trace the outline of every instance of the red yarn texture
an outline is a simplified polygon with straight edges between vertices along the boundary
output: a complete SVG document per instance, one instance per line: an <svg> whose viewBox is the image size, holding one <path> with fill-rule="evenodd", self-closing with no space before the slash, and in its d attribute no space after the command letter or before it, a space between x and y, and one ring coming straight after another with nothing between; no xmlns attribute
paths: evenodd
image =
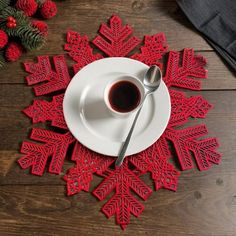
<svg viewBox="0 0 236 236"><path fill-rule="evenodd" d="M42 35L46 37L48 34L48 26L45 22L37 20L36 20L32 22L32 26L35 28L36 28L40 31Z"/></svg>
<svg viewBox="0 0 236 236"><path fill-rule="evenodd" d="M35 14L37 10L38 6L37 2L34 0L17 0L15 7L20 10L23 11L26 16L31 16Z"/></svg>
<svg viewBox="0 0 236 236"><path fill-rule="evenodd" d="M177 91L172 87L194 90L201 90L201 79L206 78L207 74L205 69L206 61L202 56L195 54L193 49L185 48L183 52L171 51L166 54L168 48L165 35L161 33L150 36L145 36L140 51L135 54L131 52L140 44L141 40L133 36L131 26L123 26L121 19L117 16L112 16L108 24L102 24L98 36L93 40L94 44L102 53L94 54L87 36L82 36L76 32L69 31L65 48L69 55L76 63L74 67L75 72L79 70L88 64L103 57L102 55L113 56L128 56L141 61L149 65L154 64L161 65L165 69L164 80L170 92L172 109L169 123L165 131L158 141L147 149L135 155L128 157L120 168L114 168L114 158L95 153L83 146L73 138L68 129L64 120L62 104L65 90L70 80L65 60L62 55L52 57L54 66L50 64L49 56L40 56L37 63L25 63L25 69L29 74L26 78L28 85L33 85L36 96L57 92L57 95L52 96L52 100L36 99L33 104L24 110L25 114L32 119L33 123L50 121L52 126L59 127L58 131L51 131L37 128L33 128L31 135L32 141L24 141L21 150L23 156L17 161L23 169L31 168L32 174L42 176L47 169L47 163L49 163L49 173L61 174L65 156L70 154L69 145L74 149L70 159L75 162L74 167L70 168L64 178L67 188L67 195L73 195L85 191L92 191L93 195L101 201L106 201L102 208L102 212L108 217L115 216L117 224L124 230L130 222L131 215L138 217L144 210L143 200L147 200L152 193L162 188L176 191L180 173L173 164L168 161L174 158L180 165L180 170L193 169L195 161L199 170L207 170L214 164L219 164L221 156L216 150L219 145L216 138L205 137L208 132L205 125L197 125L187 128L180 127L189 121L190 116L196 119L205 117L212 107L201 95L188 97L184 92ZM89 188L95 174L104 179L93 191ZM153 180L154 188L152 188L139 177L146 174ZM168 148L170 142L175 150L174 153ZM168 56L167 63L163 63L163 56Z"/></svg>
<svg viewBox="0 0 236 236"><path fill-rule="evenodd" d="M38 63L25 63L25 70L31 74L31 75L27 76L26 78L28 85L33 85L39 83L41 84L35 86L34 89L35 95L38 96L49 94L55 91L61 90L66 88L70 81L70 77L68 71L64 56L62 55L57 55L59 56L54 56L53 59L55 66L55 72L52 68L48 56L42 56L38 57ZM41 82L45 82L46 83L41 83Z"/></svg>
<svg viewBox="0 0 236 236"><path fill-rule="evenodd" d="M57 7L55 3L50 0L46 0L42 5L40 9L40 12L43 18L48 19L52 18L53 17L57 14Z"/></svg>
<svg viewBox="0 0 236 236"><path fill-rule="evenodd" d="M9 43L7 48L5 52L5 56L7 60L8 61L12 62L17 61L22 54L23 52L23 48L20 44L15 42L10 42L12 43Z"/></svg>
<svg viewBox="0 0 236 236"><path fill-rule="evenodd" d="M2 30L0 30L0 49L4 47L5 47L8 42L8 35Z"/></svg>

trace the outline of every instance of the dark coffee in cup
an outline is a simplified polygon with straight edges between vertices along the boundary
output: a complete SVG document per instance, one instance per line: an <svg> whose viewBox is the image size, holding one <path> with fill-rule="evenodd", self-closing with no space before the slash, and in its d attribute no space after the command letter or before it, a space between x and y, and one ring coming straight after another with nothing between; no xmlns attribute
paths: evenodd
<svg viewBox="0 0 236 236"><path fill-rule="evenodd" d="M142 104L145 94L145 90L141 80L138 78L134 76L125 74L121 74L121 75L114 78L109 81L104 90L104 101L109 111L114 117L119 118L124 118L136 112Z"/></svg>
<svg viewBox="0 0 236 236"><path fill-rule="evenodd" d="M129 81L119 81L113 84L110 89L108 93L108 100L112 109L118 112L124 113L129 112L133 110L140 104L141 98L141 94L139 88L133 83Z"/></svg>

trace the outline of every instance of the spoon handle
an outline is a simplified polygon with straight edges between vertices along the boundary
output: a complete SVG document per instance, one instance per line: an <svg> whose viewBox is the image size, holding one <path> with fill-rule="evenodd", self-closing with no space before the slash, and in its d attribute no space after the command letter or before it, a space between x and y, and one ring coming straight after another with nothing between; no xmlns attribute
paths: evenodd
<svg viewBox="0 0 236 236"><path fill-rule="evenodd" d="M134 119L133 123L127 136L125 142L124 142L120 151L118 155L118 158L116 159L115 166L118 167L122 165L123 161L125 158L125 154L131 138L132 134L138 118L140 113L143 106L143 104L142 105L136 114L135 118ZM144 102L146 98L146 95L143 102L144 104Z"/></svg>

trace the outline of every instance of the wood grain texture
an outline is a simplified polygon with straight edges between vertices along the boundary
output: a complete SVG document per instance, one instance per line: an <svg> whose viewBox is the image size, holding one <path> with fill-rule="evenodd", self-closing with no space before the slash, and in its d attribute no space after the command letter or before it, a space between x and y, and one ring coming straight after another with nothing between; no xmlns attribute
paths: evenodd
<svg viewBox="0 0 236 236"><path fill-rule="evenodd" d="M236 74L229 69L228 67L216 53L212 51L199 51L201 52L196 51L196 54L200 54L206 58L208 63L206 67L208 71L208 80L202 80L202 90L211 90L236 89ZM24 76L25 78L28 74L23 70L23 66L17 63L10 65L6 68L2 70L4 75L4 77L0 79L0 84L13 84L12 88L14 89L15 84L24 84L23 88L26 87ZM66 57L69 69L71 69L71 65L73 65L73 61L66 55ZM65 51L61 50L58 50L57 54L65 54ZM31 56L31 62L35 62L37 61L35 57ZM13 76L9 71L15 71L16 75ZM44 53L47 55L55 55L55 52L51 54L46 52ZM5 88L1 85L1 89L6 93L8 92L4 90ZM22 92L26 93L27 89L24 89ZM70 72L71 76L74 75ZM24 62L24 59L20 60ZM28 89L29 91L29 86Z"/></svg>
<svg viewBox="0 0 236 236"><path fill-rule="evenodd" d="M211 103L214 104L214 109L210 110L205 120L199 119L192 119L184 126L186 127L204 123L207 125L209 132L209 136L215 136L220 138L221 145L219 149L220 153L227 153L227 157L221 165L227 165L221 171L232 172L230 173L236 172L236 157L235 159L236 150L229 147L234 146L236 134L236 95L235 91L203 91L198 92L188 92L189 96L199 95L200 94ZM32 126L29 120L25 115L21 114L20 110L23 109L20 105L14 109L8 107L4 108L1 119L0 130L4 137L6 137L0 144L0 159L10 159L12 155L14 158L21 155L17 154L17 149L19 149L20 143L25 139L27 139L32 127L44 127L44 125L40 124ZM0 184L29 184L37 181L42 184L46 184L48 180L52 184L61 182L54 176L51 178L48 174L44 177L39 178L31 175L25 175L29 171L21 171L19 167L12 162L12 166L8 170L5 176L0 177ZM68 167L73 165L73 162L68 162L64 167L64 174ZM12 150L16 150L13 153Z"/></svg>
<svg viewBox="0 0 236 236"><path fill-rule="evenodd" d="M18 149L20 142L28 136L32 127L39 127L43 128L46 126L44 124L40 123L33 126L28 118L20 111L31 104L31 95L30 90L28 96L25 96L24 92L21 98L22 85L4 85L5 89L9 91L11 87L14 87L14 95L12 91L6 94L5 93L4 101L1 105L0 124L0 131L3 135L5 137L0 144L0 150L7 150ZM191 125L199 123L206 123L213 135L219 136L220 137L225 135L223 134L229 135L229 140L235 141L234 134L236 137L236 92L228 90L226 91L206 91L192 92L194 91L187 92L188 96L202 95L206 99L211 103L214 104L214 108L208 114L206 119L202 120L200 119L192 120L186 125ZM20 94L16 97L15 94ZM46 123L50 125L50 122ZM214 124L218 124L217 126ZM49 128L53 129L52 127Z"/></svg>
<svg viewBox="0 0 236 236"><path fill-rule="evenodd" d="M210 178L210 174L204 177L203 181L195 174L193 185L179 187L178 193L161 190L151 196L147 201L142 203L147 207L139 218L131 217L131 223L124 233L118 227L114 227L114 216L108 220L99 210L105 202L99 202L89 194L83 192L79 195L71 197L64 197L65 191L62 186L2 186L0 194L1 203L0 219L0 234L8 233L8 235L44 235L133 235L131 234L139 235L198 235L207 236L211 235L218 236L226 235L231 236L235 235L236 226L234 221L236 212L236 201L235 193L230 186L234 184L234 178L230 175L226 176L227 182L216 181Z"/></svg>
<svg viewBox="0 0 236 236"><path fill-rule="evenodd" d="M68 236L121 235L200 236L236 236L236 150L235 146L236 138L236 80L235 75L196 31L182 13L174 0L115 0L67 0L58 2L58 15L48 22L50 31L47 43L41 50L25 54L19 62L11 64L6 68L0 71L0 132L1 136L0 149L0 236L17 235L57 235ZM24 78L27 74L22 70L22 61L36 61L35 57L39 55L50 55L65 54L63 47L65 40L65 34L68 29L76 30L82 34L87 34L91 40L96 36L100 23L108 20L113 13L118 14L124 22L132 25L135 35L141 38L146 34L154 34L161 31L165 32L171 50L181 50L186 47L194 48L199 53L206 57L208 62L209 79L203 80L202 87L204 91L196 92L190 91L186 93L191 96L200 94L215 106L210 112L205 120L193 119L184 127L202 123L206 124L209 130L209 136L218 136L221 144L219 150L223 155L221 165L212 167L209 171L203 172L192 170L182 172L179 180L178 191L175 193L163 190L154 193L144 204L146 209L139 218L131 217L131 223L123 233L115 223L114 217L107 219L99 210L106 201L99 202L89 193L82 192L74 197L67 197L62 177L73 164L68 156L61 175L50 175L46 173L41 177L29 175L29 170L21 170L15 161L20 157L19 150L21 142L27 138L33 126L28 118L22 114L21 110L31 104L32 100L35 98L31 88L26 86ZM90 192L98 185L102 178L95 177L90 188ZM152 183L146 174L143 178L151 187ZM45 124L37 124L33 127L45 127ZM69 67L73 62L66 56ZM50 100L50 96L45 98Z"/></svg>

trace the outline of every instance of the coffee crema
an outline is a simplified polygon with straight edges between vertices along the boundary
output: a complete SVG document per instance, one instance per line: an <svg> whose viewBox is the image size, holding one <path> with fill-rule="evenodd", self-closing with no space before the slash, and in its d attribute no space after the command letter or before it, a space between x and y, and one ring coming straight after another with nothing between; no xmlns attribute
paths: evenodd
<svg viewBox="0 0 236 236"><path fill-rule="evenodd" d="M132 111L133 110L139 105L141 98L141 94L138 87L133 83L129 81L120 81L112 85L108 93L108 99L112 109L118 112L123 112L123 113Z"/></svg>

